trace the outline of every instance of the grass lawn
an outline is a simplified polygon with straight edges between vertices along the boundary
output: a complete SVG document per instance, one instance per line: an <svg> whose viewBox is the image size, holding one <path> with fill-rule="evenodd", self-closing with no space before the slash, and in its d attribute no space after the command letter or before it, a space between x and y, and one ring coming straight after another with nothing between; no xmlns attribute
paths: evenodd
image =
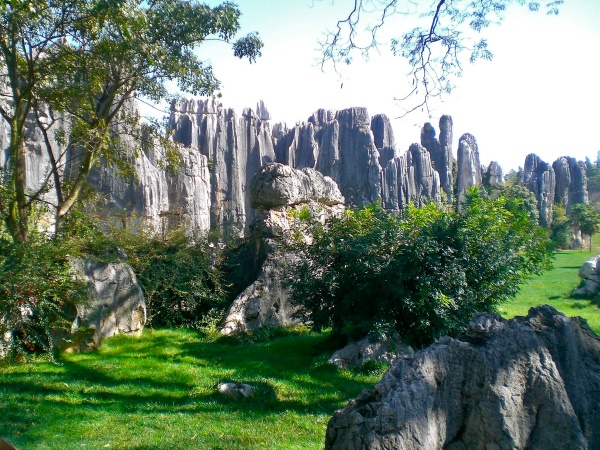
<svg viewBox="0 0 600 450"><path fill-rule="evenodd" d="M239 339L212 340L192 331L172 330L146 330L141 338L119 336L106 341L99 352L79 355L64 355L58 364L45 361L0 366L0 435L21 449L103 449L322 449L327 422L334 411L382 378L383 369L366 374L339 370L326 363L325 335L299 330L286 332L269 342L250 343ZM217 383L230 380L251 383L259 389L254 398L242 400L224 398L216 392Z"/></svg>
<svg viewBox="0 0 600 450"><path fill-rule="evenodd" d="M594 237L594 245L591 253L586 249L582 251L577 250L556 252L553 269L539 276L533 278L523 285L518 295L501 306L501 314L505 317L509 318L519 315L526 315L530 307L547 303L568 316L583 316L595 333L600 335L600 308L587 299L577 299L570 296L572 291L578 286L581 280L578 276L579 269L584 262L600 252L600 237L597 233Z"/></svg>
<svg viewBox="0 0 600 450"><path fill-rule="evenodd" d="M326 425L333 412L382 377L382 369L367 373L339 370L327 364L326 359L332 349L326 348L326 336L301 329L276 332L273 340L252 342L245 338L223 338L216 340L192 331L147 329L141 338L120 336L107 340L99 352L79 355L63 355L57 363L41 360L20 364L0 364L0 435L21 449L227 449L322 449ZM525 315L531 306L547 303L569 315L582 315L600 335L600 309L589 301L569 298L569 294L579 283L577 272L583 262L597 252L600 244L597 240L595 253L571 251L557 253L553 270L531 280L522 289L518 296L502 306L503 316ZM259 388L254 398L240 401L224 398L215 392L220 381L248 382Z"/></svg>

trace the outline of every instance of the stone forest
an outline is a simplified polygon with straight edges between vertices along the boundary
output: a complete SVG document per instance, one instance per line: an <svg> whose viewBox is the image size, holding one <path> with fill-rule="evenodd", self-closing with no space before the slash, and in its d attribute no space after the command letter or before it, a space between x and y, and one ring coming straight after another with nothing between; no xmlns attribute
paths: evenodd
<svg viewBox="0 0 600 450"><path fill-rule="evenodd" d="M238 269L246 273L246 283L215 323L220 336L252 335L262 330L297 326L305 323L286 283L286 268L301 257L289 247L305 213L321 225L350 209L379 204L383 211L396 216L411 207L440 206L459 210L473 186L490 190L505 183L503 170L495 161L482 168L476 137L466 131L456 141L452 117L444 114L438 124L424 123L417 141L407 149L397 149L389 119L381 113L371 117L364 107L332 111L321 109L295 127L273 122L263 102L238 114L211 98L172 103L168 121L181 165L173 171L163 165L166 149L157 142L142 147L126 133L121 136L134 171L126 174L104 160L90 171L89 184L97 194L86 203L85 211L100 228L112 227L134 233L150 232L161 236L179 228L194 236L213 236L211 247L243 243L249 256ZM382 380L334 413L326 428L325 449L357 449L600 448L600 341L581 318L567 318L550 306L541 306L511 321L486 311L475 315L465 331L454 337L444 337L416 352L393 334L376 341L371 336L335 352L328 362L340 368L364 367L367 362L389 366ZM57 347L66 353L98 351L104 340L118 334L141 335L150 313L144 292L127 262L74 258L72 268L86 284L91 301L77 309L68 335L54 335ZM529 153L515 183L527 189L535 200L535 217L541 227L551 228L555 203L569 213L579 204L588 204L586 163L565 156L551 163ZM25 144L27 149L26 176L29 191L39 191L52 165L41 130L30 124ZM232 401L252 401L258 387L236 380L219 384L217 391ZM581 295L597 296L599 285L595 259L583 267ZM7 357L17 331L5 329L0 351ZM48 136L57 160L66 152L56 131ZM41 215L38 226L53 229L52 217ZM572 242L583 244L581 230L571 229ZM43 193L47 203L57 202L53 189ZM8 146L7 128L0 129L1 146ZM72 169L67 163L60 175L67 180ZM66 161L78 156L67 152ZM36 313L25 309L24 316Z"/></svg>
<svg viewBox="0 0 600 450"><path fill-rule="evenodd" d="M352 1L52 0L7 0L0 7L0 450L149 449L256 450L271 449L386 450L600 450L600 151L593 130L599 94L590 50L598 40L598 11L584 1L361 0ZM479 159L490 152L502 162L523 149L518 170ZM492 29L510 15L517 21L504 24L496 41ZM309 64L305 45L315 45ZM466 68L481 60L481 71Z"/></svg>

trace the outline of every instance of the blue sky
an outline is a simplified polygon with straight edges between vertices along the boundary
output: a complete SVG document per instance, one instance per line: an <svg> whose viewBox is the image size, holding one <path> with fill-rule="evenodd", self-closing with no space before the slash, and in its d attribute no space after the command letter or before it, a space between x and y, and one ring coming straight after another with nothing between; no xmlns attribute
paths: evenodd
<svg viewBox="0 0 600 450"><path fill-rule="evenodd" d="M550 163L562 155L595 159L600 146L600 0L566 0L558 16L547 16L544 12L532 13L517 4L510 7L503 24L489 29L484 33L495 56L492 62L465 63L463 78L456 80L456 89L441 102L433 103L432 119L423 113L413 113L401 119L395 119L404 111L393 98L403 95L408 86L407 67L402 59L392 55L386 42L367 62L357 58L339 74L330 68L323 72L316 62L319 55L317 42L327 29L333 29L337 20L347 15L353 5L353 0L236 0L242 12L242 34L258 30L265 44L262 58L252 65L234 58L225 44L207 43L200 48L201 57L211 62L218 78L222 81L221 102L241 114L242 107L254 107L259 99L265 102L275 121L283 121L292 124L302 121L319 108L338 109L354 106L366 106L370 114L385 113L392 119L397 145L401 152L406 151L411 143L419 141L420 128L425 121L431 121L436 127L440 115L449 114L453 117L455 142L465 132L471 132L478 140L482 165L497 159L505 171L522 166L527 153L535 153ZM408 16L394 26L394 31L411 26L415 18ZM388 36L394 35L388 27Z"/></svg>

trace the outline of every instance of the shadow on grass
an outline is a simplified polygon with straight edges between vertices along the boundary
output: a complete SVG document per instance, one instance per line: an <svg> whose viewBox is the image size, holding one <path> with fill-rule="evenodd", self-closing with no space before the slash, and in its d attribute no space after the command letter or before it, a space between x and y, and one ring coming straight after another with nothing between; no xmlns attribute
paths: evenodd
<svg viewBox="0 0 600 450"><path fill-rule="evenodd" d="M31 448L40 434L60 432L67 427L78 427L72 422L91 423L115 415L173 415L207 413L233 413L252 421L291 411L301 415L330 414L364 389L373 385L373 378L337 369L326 363L327 340L323 334L285 333L271 341L249 342L243 338L231 338L209 342L197 333L186 331L149 331L141 339L117 337L107 341L100 352L81 355L65 355L57 366L49 362L30 364L27 370L11 370L10 366L0 368L0 436L12 438L21 448ZM247 399L226 398L217 392L218 383L223 381L246 382L256 387L255 397Z"/></svg>

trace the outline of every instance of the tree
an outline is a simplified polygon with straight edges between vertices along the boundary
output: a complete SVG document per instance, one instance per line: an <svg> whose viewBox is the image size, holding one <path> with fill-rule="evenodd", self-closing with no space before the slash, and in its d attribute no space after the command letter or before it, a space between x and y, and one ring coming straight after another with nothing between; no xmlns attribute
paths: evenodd
<svg viewBox="0 0 600 450"><path fill-rule="evenodd" d="M58 0L54 2L6 2L1 11L0 43L4 64L7 68L10 104L15 112L11 114L3 107L2 114L11 126L10 179L15 195L8 208L7 223L14 240L26 240L28 231L28 208L40 195L26 192L24 168L24 124L30 110L49 107L51 111L65 114L70 122L67 132L68 155L74 156L71 161L70 180L61 180L59 174L65 164L53 149L49 148L54 186L57 194L56 216L58 223L69 213L79 198L90 170L101 156L116 162L123 156L115 142L115 124L130 126L137 123L137 115L124 108L136 95L159 101L169 95L169 81L176 81L181 90L193 94L211 95L219 86L210 65L202 62L197 53L198 45L207 40L232 41L239 28L240 10L233 4L227 2L213 8L193 1L169 0L129 0L117 1L95 0ZM260 54L262 43L257 34L253 33L233 42L234 55L254 61ZM43 133L47 137L47 127L38 120Z"/></svg>
<svg viewBox="0 0 600 450"><path fill-rule="evenodd" d="M540 2L523 0L494 0L488 1L454 0L434 0L428 11L419 15L418 2L395 0L354 0L352 8L346 18L339 20L334 31L326 34L326 39L321 46L322 54L321 65L331 62L335 66L340 63L350 64L356 52L366 58L370 51L378 47L378 38L384 25L395 15L412 15L411 20L424 20L424 24L414 28L391 40L391 48L394 55L399 55L408 60L413 86L406 95L398 99L402 104L412 98L417 98L414 102L405 107L405 115L424 106L429 113L429 100L450 93L453 88L453 79L462 75L464 54L468 53L468 60L472 63L480 59L491 60L493 56L484 37L473 39L473 32L480 33L492 24L502 23L507 9L511 4L527 5L531 11L541 10ZM548 14L558 14L562 0L548 2L545 9Z"/></svg>
<svg viewBox="0 0 600 450"><path fill-rule="evenodd" d="M600 216L590 204L576 203L571 209L570 220L573 226L580 230L583 235L589 236L589 251L592 252L592 239L593 235L600 230Z"/></svg>
<svg viewBox="0 0 600 450"><path fill-rule="evenodd" d="M518 292L520 283L527 277L549 267L552 250L546 231L530 219L517 200L509 202L505 197L486 201L475 188L468 193L463 214L448 210L431 203L420 209L412 205L398 217L389 214L380 207L373 205L357 210L348 210L342 218L329 221L326 225L313 227L313 244L296 243L295 249L301 256L291 272L292 301L301 307L300 314L316 328L332 326L332 334L352 339L379 328L393 328L409 343L423 347L444 334L454 335L463 330L476 311L494 311L499 304Z"/></svg>

